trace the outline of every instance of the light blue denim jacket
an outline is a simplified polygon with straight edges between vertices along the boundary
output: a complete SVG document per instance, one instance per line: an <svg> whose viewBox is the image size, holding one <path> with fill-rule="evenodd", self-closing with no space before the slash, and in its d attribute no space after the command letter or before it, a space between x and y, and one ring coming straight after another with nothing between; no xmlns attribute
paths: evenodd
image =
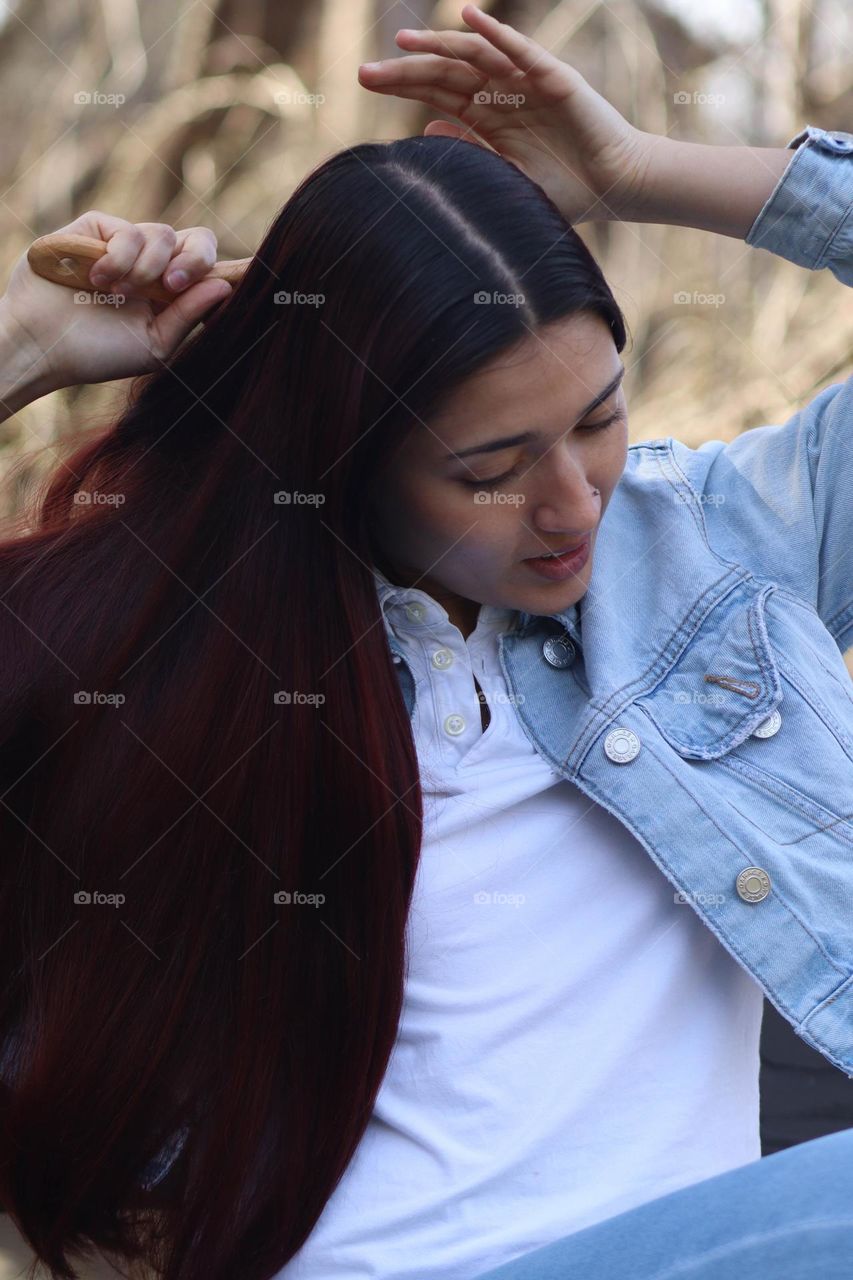
<svg viewBox="0 0 853 1280"><path fill-rule="evenodd" d="M747 970L802 1038L853 1079L853 685L841 654L853 641L853 374L827 388L785 423L748 429L731 442L711 441L694 450L670 436L634 444L599 529L589 588L578 604L549 618L520 612L515 628L499 636L500 659L513 707L530 742L562 775L622 821L732 956ZM786 145L796 152L746 236L746 242L813 270L827 267L840 282L853 287L853 134L808 126ZM416 698L415 680L393 632L386 632L410 716ZM850 308L852 298L840 289L834 306Z"/></svg>
<svg viewBox="0 0 853 1280"><path fill-rule="evenodd" d="M828 388L784 425L753 428L727 444L714 440L694 450L669 437L633 445L598 533L589 589L578 605L551 618L519 613L517 628L499 638L501 665L524 731L545 759L631 830L666 876L804 1039L853 1079L853 686L840 653L853 642L853 376ZM796 152L745 239L810 269L828 267L841 282L853 286L853 134L808 127L788 144ZM152 1187L164 1177L187 1136L184 1128L145 1169L142 1185ZM415 681L396 638L386 630L409 715L415 710Z"/></svg>

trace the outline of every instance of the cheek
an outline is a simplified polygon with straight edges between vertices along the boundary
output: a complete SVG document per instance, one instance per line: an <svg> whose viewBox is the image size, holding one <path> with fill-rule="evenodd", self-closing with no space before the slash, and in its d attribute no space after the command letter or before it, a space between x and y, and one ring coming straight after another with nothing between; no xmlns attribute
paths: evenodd
<svg viewBox="0 0 853 1280"><path fill-rule="evenodd" d="M607 500L615 488L625 468L627 461L628 437L628 427L626 422L613 427L613 438L603 458L599 478L594 481L597 487L601 488L603 497Z"/></svg>
<svg viewBox="0 0 853 1280"><path fill-rule="evenodd" d="M512 559L524 534L525 506L519 501L499 501L505 495L503 490L488 491L490 500L486 502L474 502L475 490L471 490L470 495L462 504L464 520L460 522L460 540L450 555L464 563L467 569L478 580L484 583L494 576L496 569L502 571L508 559Z"/></svg>
<svg viewBox="0 0 853 1280"><path fill-rule="evenodd" d="M445 482L432 482L424 480L418 483L404 486L401 492L402 500L400 506L411 526L433 536L457 538L477 516L477 509L473 501L473 492Z"/></svg>
<svg viewBox="0 0 853 1280"><path fill-rule="evenodd" d="M407 509L408 527L407 540L433 555L442 554L442 564L446 569L451 564L485 567L492 565L503 544L516 545L519 507L492 502L475 502L476 490L454 485L441 484L432 489L424 489L412 496Z"/></svg>
<svg viewBox="0 0 853 1280"><path fill-rule="evenodd" d="M454 495L448 493L444 486L431 485L418 476L405 476L398 481L383 498L381 505L383 529L388 545L411 558L434 559L460 538L474 517L471 513L471 504L454 500Z"/></svg>

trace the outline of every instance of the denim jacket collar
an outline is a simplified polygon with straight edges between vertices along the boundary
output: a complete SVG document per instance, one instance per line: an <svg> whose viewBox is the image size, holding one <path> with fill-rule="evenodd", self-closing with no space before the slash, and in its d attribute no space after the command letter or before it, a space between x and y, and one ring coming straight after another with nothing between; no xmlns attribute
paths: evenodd
<svg viewBox="0 0 853 1280"><path fill-rule="evenodd" d="M667 438L630 446L626 466L598 529L588 590L577 604L548 616L519 612L516 628L501 637L501 653L515 669L522 660L519 645L529 650L540 672L535 686L544 703L550 698L561 699L566 673L541 662L541 648L547 637L567 634L583 655L583 675L587 697L587 720L565 721L563 736L553 744L564 768L582 750L588 734L623 704L658 685L719 603L730 596L724 625L715 623L714 660L707 671L693 671L694 688L681 690L684 699L676 708L684 742L701 758L713 758L737 733L745 734L767 717L781 697L780 682L762 618L763 584L742 566L725 561L709 544L700 497L682 474ZM386 620L386 632L411 716L414 705L413 685L406 678L404 651ZM401 591L376 569L378 589L383 608ZM537 698L517 710L535 732L535 717L542 712ZM713 708L693 700L693 694L711 692L705 675L716 677ZM690 546L689 569L683 555Z"/></svg>

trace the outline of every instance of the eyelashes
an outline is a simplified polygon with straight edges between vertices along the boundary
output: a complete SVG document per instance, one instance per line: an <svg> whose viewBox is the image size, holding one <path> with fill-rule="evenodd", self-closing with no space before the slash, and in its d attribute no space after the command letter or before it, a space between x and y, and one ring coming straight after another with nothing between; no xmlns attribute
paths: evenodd
<svg viewBox="0 0 853 1280"><path fill-rule="evenodd" d="M488 489L496 487L502 483L519 475L519 469L517 466L500 476L495 478L482 480L470 480L462 479L460 482L474 489Z"/></svg>
<svg viewBox="0 0 853 1280"><path fill-rule="evenodd" d="M501 475L493 478L471 480L460 478L461 483L471 488L478 489L490 489L498 486L520 475L520 468L517 463L513 468ZM625 413L620 409L608 418L601 422L577 428L577 430L590 435L603 430L625 419Z"/></svg>

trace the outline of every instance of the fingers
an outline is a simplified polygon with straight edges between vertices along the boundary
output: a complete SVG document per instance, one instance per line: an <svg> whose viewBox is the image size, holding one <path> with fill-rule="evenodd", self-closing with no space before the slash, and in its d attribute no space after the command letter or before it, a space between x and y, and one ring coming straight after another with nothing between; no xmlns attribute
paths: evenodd
<svg viewBox="0 0 853 1280"><path fill-rule="evenodd" d="M531 72L542 59L550 57L547 51L509 25L501 22L469 3L463 6L461 14L464 21L477 32L482 34L496 49L505 54L515 67L525 72Z"/></svg>
<svg viewBox="0 0 853 1280"><path fill-rule="evenodd" d="M373 66L363 65L359 69L359 77L363 71L365 75L362 81L365 86L378 92L393 93L397 96L414 96L401 91L407 88L435 87L468 98L488 81L488 75L479 72L466 63L450 61L445 57L430 54L414 55L404 58L391 58Z"/></svg>
<svg viewBox="0 0 853 1280"><path fill-rule="evenodd" d="M470 94L454 93L434 87L428 80L421 83L402 84L394 83L371 85L367 86L376 92L419 101L436 109L456 116L460 115L470 103Z"/></svg>
<svg viewBox="0 0 853 1280"><path fill-rule="evenodd" d="M204 278L215 264L217 260L217 238L211 229L204 227L193 227L177 232L177 252L173 252L172 259L165 276L166 285L177 290L186 284L195 282Z"/></svg>
<svg viewBox="0 0 853 1280"><path fill-rule="evenodd" d="M226 281L213 278L201 281L189 287L154 318L150 325L151 351L160 358L164 358L173 352L177 347L206 314L230 296L233 290L230 284Z"/></svg>
<svg viewBox="0 0 853 1280"><path fill-rule="evenodd" d="M106 251L90 270L89 279L94 286L101 287L112 282L133 287L147 284L160 279L168 269L165 279L167 286L178 291L204 278L216 262L217 240L213 231L205 227L194 227L177 231L168 224L148 222L133 223L98 210L91 210L60 230L81 233L101 239L108 245Z"/></svg>
<svg viewBox="0 0 853 1280"><path fill-rule="evenodd" d="M563 64L546 49L508 24L503 23L471 4L466 4L462 10L462 17L469 27L474 27L474 34L452 31L433 32L420 29L404 29L397 33L397 42L402 47L443 53L446 58L461 57L488 75L497 78L504 78L526 74L537 78Z"/></svg>
<svg viewBox="0 0 853 1280"><path fill-rule="evenodd" d="M142 245L131 265L120 277L122 284L142 285L159 279L169 262L176 243L177 235L173 228L167 224L147 223L130 224L143 233ZM101 259L97 267L103 269L104 259Z"/></svg>
<svg viewBox="0 0 853 1280"><path fill-rule="evenodd" d="M461 59L488 77L493 76L497 78L511 76L517 69L513 60L493 46L482 35L452 31L435 32L424 29L402 29L397 33L396 42L401 48L415 50L420 53L441 55L443 59ZM415 59L402 60L402 65L411 64Z"/></svg>
<svg viewBox="0 0 853 1280"><path fill-rule="evenodd" d="M468 25L478 28L475 32L445 30L437 32L426 29L399 29L396 38L397 45L412 53L406 58L390 58L377 63L363 64L358 70L359 83L373 91L406 98L414 98L457 115L464 102L443 96L448 93L463 96L466 102L491 80L516 80L525 75L533 77L537 86L547 86L557 67L564 78L570 70L539 45L514 29L469 4L463 8L462 15Z"/></svg>
<svg viewBox="0 0 853 1280"><path fill-rule="evenodd" d="M64 229L79 231L101 239L107 243L107 250L91 269L89 278L92 284L100 286L119 279L132 267L145 242L144 234L138 226L125 220L96 211L90 211L75 223Z"/></svg>

